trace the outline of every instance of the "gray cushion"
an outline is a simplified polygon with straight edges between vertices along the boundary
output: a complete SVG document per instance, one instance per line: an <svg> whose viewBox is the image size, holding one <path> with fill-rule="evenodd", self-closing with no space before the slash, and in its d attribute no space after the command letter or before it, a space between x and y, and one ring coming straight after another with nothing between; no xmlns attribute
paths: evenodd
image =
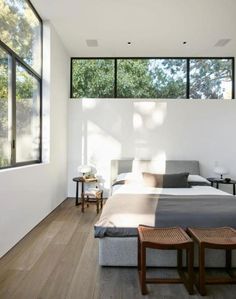
<svg viewBox="0 0 236 299"><path fill-rule="evenodd" d="M189 186L188 181L188 177L189 173L166 174L155 174L144 172L143 171L143 176L145 185L150 187L161 188L188 188Z"/></svg>

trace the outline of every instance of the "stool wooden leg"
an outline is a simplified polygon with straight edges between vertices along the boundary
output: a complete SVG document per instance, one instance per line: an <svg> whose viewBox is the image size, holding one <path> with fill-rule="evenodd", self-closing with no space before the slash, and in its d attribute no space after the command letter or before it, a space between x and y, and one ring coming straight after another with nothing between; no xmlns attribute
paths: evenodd
<svg viewBox="0 0 236 299"><path fill-rule="evenodd" d="M226 263L225 267L226 265L226 270L231 277L233 276L233 274L231 270L232 253L231 249L226 249Z"/></svg>
<svg viewBox="0 0 236 299"><path fill-rule="evenodd" d="M188 288L189 294L193 294L194 293L193 286L193 282L194 278L193 280L194 274L193 268L194 256L194 245L192 244L193 245L188 249L186 254L188 258L187 259L188 275Z"/></svg>
<svg viewBox="0 0 236 299"><path fill-rule="evenodd" d="M140 257L141 270L140 268L140 275L141 291L144 296L145 295L148 293L146 285L146 250L145 245L144 247L142 243L140 249L141 252Z"/></svg>
<svg viewBox="0 0 236 299"><path fill-rule="evenodd" d="M205 278L205 249L204 245L200 244L199 247L199 292L202 296L206 295Z"/></svg>
<svg viewBox="0 0 236 299"><path fill-rule="evenodd" d="M84 212L84 205L85 201L84 194L82 194L81 199L81 210L83 214Z"/></svg>
<svg viewBox="0 0 236 299"><path fill-rule="evenodd" d="M103 190L101 193L101 198L100 207L102 210L103 206Z"/></svg>
<svg viewBox="0 0 236 299"><path fill-rule="evenodd" d="M182 249L178 249L177 252L177 263L178 271L182 271Z"/></svg>
<svg viewBox="0 0 236 299"><path fill-rule="evenodd" d="M100 198L96 197L96 207L97 215L99 212L99 199Z"/></svg>
<svg viewBox="0 0 236 299"><path fill-rule="evenodd" d="M141 271L141 247L140 249L141 245L140 239L138 234L138 241L137 239L138 243L137 249L138 247L137 257L138 271L138 272Z"/></svg>

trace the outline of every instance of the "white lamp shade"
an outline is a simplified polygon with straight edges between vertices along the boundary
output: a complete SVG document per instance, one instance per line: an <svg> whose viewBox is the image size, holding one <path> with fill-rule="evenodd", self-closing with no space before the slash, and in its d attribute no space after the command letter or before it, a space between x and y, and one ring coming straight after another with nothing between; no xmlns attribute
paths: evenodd
<svg viewBox="0 0 236 299"><path fill-rule="evenodd" d="M77 170L79 171L77 172L84 173L89 173L91 170L92 169L90 165L80 165Z"/></svg>
<svg viewBox="0 0 236 299"><path fill-rule="evenodd" d="M214 171L216 174L223 175L228 173L227 169L225 169L225 168L220 166L216 166L214 169Z"/></svg>

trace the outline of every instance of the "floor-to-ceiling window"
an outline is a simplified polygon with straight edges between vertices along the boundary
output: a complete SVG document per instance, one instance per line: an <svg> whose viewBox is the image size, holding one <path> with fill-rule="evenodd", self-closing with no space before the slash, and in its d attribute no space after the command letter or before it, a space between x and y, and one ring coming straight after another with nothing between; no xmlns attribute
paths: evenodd
<svg viewBox="0 0 236 299"><path fill-rule="evenodd" d="M41 162L41 143L42 95L42 22L38 14L30 2L26 0L1 0L0 3L0 98L0 168L11 167Z"/></svg>

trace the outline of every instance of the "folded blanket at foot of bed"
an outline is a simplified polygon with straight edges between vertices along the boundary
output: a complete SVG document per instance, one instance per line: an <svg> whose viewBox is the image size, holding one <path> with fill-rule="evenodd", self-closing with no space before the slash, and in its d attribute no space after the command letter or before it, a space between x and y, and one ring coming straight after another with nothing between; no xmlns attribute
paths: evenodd
<svg viewBox="0 0 236 299"><path fill-rule="evenodd" d="M106 204L99 220L95 225L95 237L102 238L107 236L112 237L128 237L137 236L137 228L139 224L161 227L179 226L185 229L187 226L202 227L212 227L227 226L236 227L236 197L229 195L163 195L141 194L117 194L109 198Z"/></svg>

